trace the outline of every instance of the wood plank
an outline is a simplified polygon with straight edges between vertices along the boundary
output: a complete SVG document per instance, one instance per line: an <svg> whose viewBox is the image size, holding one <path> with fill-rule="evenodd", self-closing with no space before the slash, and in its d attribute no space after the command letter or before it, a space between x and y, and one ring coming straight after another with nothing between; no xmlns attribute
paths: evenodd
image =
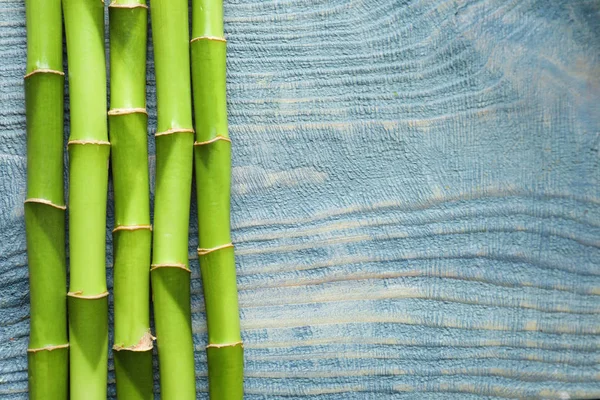
<svg viewBox="0 0 600 400"><path fill-rule="evenodd" d="M243 335L246 351L246 390L248 399L395 399L600 398L600 3L592 0L265 0L225 0L226 35L228 39L228 94L233 156L232 232L237 254ZM26 357L28 322L27 272L22 202L25 194L25 128L22 78L25 56L24 4L16 0L0 0L0 331L0 398L26 399ZM192 272L193 322L200 398L207 398L205 316L198 267ZM152 52L148 53L150 133L156 128ZM191 220L190 257L195 260L197 226Z"/></svg>

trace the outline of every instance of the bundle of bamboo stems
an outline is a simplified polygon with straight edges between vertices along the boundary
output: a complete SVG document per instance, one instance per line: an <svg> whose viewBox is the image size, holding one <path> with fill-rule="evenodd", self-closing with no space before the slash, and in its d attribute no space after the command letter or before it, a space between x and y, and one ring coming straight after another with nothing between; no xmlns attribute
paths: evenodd
<svg viewBox="0 0 600 400"><path fill-rule="evenodd" d="M195 157L197 186L199 237L198 253L204 288L207 314L209 387L211 399L241 399L243 395L243 357L238 308L234 256L229 227L231 157L225 94L225 48L222 0L193 0L192 41L188 29L188 2L183 0L150 0L157 88L156 177L154 225L150 225L150 210L145 89L147 16L146 0L115 0L109 5L111 93L110 109L107 114L104 3L87 0L62 0L67 44L70 102L69 173L69 235L70 287L66 292L65 238L65 205L63 191L63 94L61 0L26 0L28 55L25 82L27 127L28 183L25 216L30 276L31 330L28 354L30 399L105 399L107 394L108 334L108 295L106 279L106 213L109 155L112 166L115 218L113 233L114 257L114 355L117 393L119 399L153 399L152 342L157 339L162 399L196 399L196 386L190 303L190 270L188 256L188 230L193 161ZM153 296L156 339L150 332L150 286ZM192 125L192 81L196 129Z"/></svg>

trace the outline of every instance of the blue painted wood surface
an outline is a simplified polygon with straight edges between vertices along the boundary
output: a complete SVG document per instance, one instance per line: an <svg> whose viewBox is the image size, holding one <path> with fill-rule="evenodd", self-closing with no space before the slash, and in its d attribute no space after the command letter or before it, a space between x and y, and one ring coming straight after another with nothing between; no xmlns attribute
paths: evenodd
<svg viewBox="0 0 600 400"><path fill-rule="evenodd" d="M246 390L248 399L369 399L600 398L600 2L593 0L227 0L225 8L228 43L228 89L233 155L232 235L236 244L243 334L246 351ZM23 81L25 66L25 17L23 0L0 0L0 398L26 399L26 356L28 324L27 266L22 203L25 197L25 129ZM198 267L193 268L193 321L200 398L206 398L206 327ZM148 101L151 134L156 124L152 57L149 53ZM194 259L197 227L191 225L190 257Z"/></svg>

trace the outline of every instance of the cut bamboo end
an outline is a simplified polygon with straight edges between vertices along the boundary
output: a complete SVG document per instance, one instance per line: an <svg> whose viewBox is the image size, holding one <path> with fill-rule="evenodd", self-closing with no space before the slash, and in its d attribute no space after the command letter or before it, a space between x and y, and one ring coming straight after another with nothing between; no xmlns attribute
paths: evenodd
<svg viewBox="0 0 600 400"><path fill-rule="evenodd" d="M151 333L149 329L140 339L138 343L134 345L130 346L125 346L117 344L113 345L113 351L125 351L140 352L151 351L153 348L153 341L157 339Z"/></svg>
<svg viewBox="0 0 600 400"><path fill-rule="evenodd" d="M190 43L197 42L195 41L207 40L212 41L227 42L226 38L222 37L214 36L199 36L201 37L197 37L190 40Z"/></svg>
<svg viewBox="0 0 600 400"><path fill-rule="evenodd" d="M106 145L110 146L110 142L106 141L96 140L86 139L84 140L71 140L67 143L67 147L68 147L72 145Z"/></svg>
<svg viewBox="0 0 600 400"><path fill-rule="evenodd" d="M198 142L199 141L194 142L194 146L201 146L206 145L222 140L231 143L231 139L220 135L216 136L216 137L206 141Z"/></svg>
<svg viewBox="0 0 600 400"><path fill-rule="evenodd" d="M114 228L112 232L123 231L147 230L153 231L152 230L152 225L130 225L128 226L118 226Z"/></svg>
<svg viewBox="0 0 600 400"><path fill-rule="evenodd" d="M144 108L114 108L109 110L107 114L110 116L125 115L131 114L140 113L147 115L148 115L147 110ZM132 7L118 7L121 8L134 8Z"/></svg>
<svg viewBox="0 0 600 400"><path fill-rule="evenodd" d="M158 264L151 264L150 272L151 270L151 272L157 269L162 268L179 268L191 273L190 269L184 264L178 263L162 263Z"/></svg>
<svg viewBox="0 0 600 400"><path fill-rule="evenodd" d="M40 198L29 198L24 201L24 203L34 203L43 204L62 210L66 210L66 205L58 205L49 200Z"/></svg>
<svg viewBox="0 0 600 400"><path fill-rule="evenodd" d="M102 299L100 298L108 297L109 293L107 291L96 295L85 295L81 294L84 292L80 291L75 291L77 292L69 292L68 291L67 296L80 299L89 300Z"/></svg>
<svg viewBox="0 0 600 400"><path fill-rule="evenodd" d="M182 128L174 128L161 132L159 132L155 133L155 137L163 136L180 133L194 133L194 129Z"/></svg>
<svg viewBox="0 0 600 400"><path fill-rule="evenodd" d="M147 9L149 7L145 4L120 4L113 2L111 2L108 7L111 8L124 8L128 9L139 8Z"/></svg>
<svg viewBox="0 0 600 400"><path fill-rule="evenodd" d="M243 348L243 342L241 341L237 342L228 343L210 344L205 347L208 348L217 348L232 347L239 346Z"/></svg>
<svg viewBox="0 0 600 400"><path fill-rule="evenodd" d="M51 351L61 349L65 349L70 347L69 343L65 343L67 344L55 345L50 345L39 348L28 348L27 351L29 353L35 353L43 351Z"/></svg>
<svg viewBox="0 0 600 400"><path fill-rule="evenodd" d="M227 244L222 245L211 248L198 248L197 251L198 256L202 256L223 249L228 248L232 248L235 246L231 243L227 243Z"/></svg>
<svg viewBox="0 0 600 400"><path fill-rule="evenodd" d="M24 79L26 79L36 74L43 73L55 74L57 75L64 76L64 72L58 70L48 69L37 69L29 73L24 76Z"/></svg>

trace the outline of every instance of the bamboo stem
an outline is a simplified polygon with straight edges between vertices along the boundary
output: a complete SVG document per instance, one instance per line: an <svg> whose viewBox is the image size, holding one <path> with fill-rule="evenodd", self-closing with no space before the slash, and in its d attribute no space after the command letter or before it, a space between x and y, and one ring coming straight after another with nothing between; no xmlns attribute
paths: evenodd
<svg viewBox="0 0 600 400"><path fill-rule="evenodd" d="M167 400L195 400L195 377L190 304L190 276L188 264L188 232L192 171L192 156L193 132L191 110L191 95L189 65L188 2L183 0L151 0L151 16L155 61L158 113L158 131L156 135L156 180L152 266L151 272L157 342L159 355L161 398Z"/></svg>
<svg viewBox="0 0 600 400"><path fill-rule="evenodd" d="M108 114L110 133L115 209L115 228L113 232L114 254L114 294L115 342L113 349L115 364L117 398L135 400L153 399L152 344L153 337L150 332L149 315L151 232L149 209L149 187L147 141L147 115L145 108L147 8L144 0L116 0L109 5L111 78L111 108Z"/></svg>
<svg viewBox="0 0 600 400"><path fill-rule="evenodd" d="M27 122L27 166L28 170L27 199L24 203L29 271L31 315L30 320L30 338L28 352L29 398L33 400L42 399L68 399L68 357L65 244L65 214L63 186L63 105L64 75L62 71L62 28L60 0L26 0L27 33L27 67L25 81L26 114Z"/></svg>
<svg viewBox="0 0 600 400"><path fill-rule="evenodd" d="M70 102L69 178L70 286L68 301L69 308L70 362L71 373L70 386L70 400L84 399L88 400L105 399L107 388L108 329L108 295L106 288L105 251L106 205L107 196L108 164L110 144L107 140L106 95L106 70L104 46L104 5L101 1L78 0L63 0L68 57Z"/></svg>
<svg viewBox="0 0 600 400"><path fill-rule="evenodd" d="M193 0L191 56L196 128L196 141L194 146L198 212L199 246L198 253L204 288L208 330L208 341L207 352L209 375L209 393L212 400L234 400L243 398L243 351L241 339L234 253L230 235L230 208L231 144L228 134L226 99L226 42L224 38L222 0Z"/></svg>

